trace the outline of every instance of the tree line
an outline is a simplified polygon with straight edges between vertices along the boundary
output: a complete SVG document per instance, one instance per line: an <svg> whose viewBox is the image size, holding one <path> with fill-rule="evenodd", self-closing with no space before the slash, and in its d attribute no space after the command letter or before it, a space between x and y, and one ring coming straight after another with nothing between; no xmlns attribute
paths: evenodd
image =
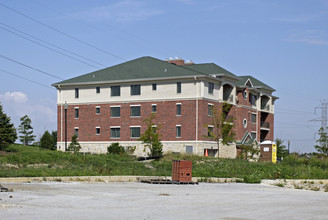
<svg viewBox="0 0 328 220"><path fill-rule="evenodd" d="M32 120L26 115L20 118L20 124L17 130L16 129L11 121L10 117L4 112L1 103L0 105L0 150L5 150L9 145L14 143L17 139L25 145L40 145L40 147L47 149L56 149L57 139L57 131L53 131L50 133L49 131L45 131L41 138L40 137L40 142L34 142L36 137L33 133ZM18 129L18 134L17 132Z"/></svg>

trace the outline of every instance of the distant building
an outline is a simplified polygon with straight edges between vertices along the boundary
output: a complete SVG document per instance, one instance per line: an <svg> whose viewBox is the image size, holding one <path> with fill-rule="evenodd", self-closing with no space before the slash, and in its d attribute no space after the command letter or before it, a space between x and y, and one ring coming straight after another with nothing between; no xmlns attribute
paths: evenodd
<svg viewBox="0 0 328 220"><path fill-rule="evenodd" d="M238 146L244 144L251 144L267 140L273 140L274 130L274 101L278 98L271 95L276 90L251 76L237 76L213 63L195 64L190 61L186 62L180 58L171 59L164 61L149 57L142 57L124 63L53 84L58 90L57 110L58 114L58 137L57 148L61 151L65 150L65 127L64 104L68 103L67 116L67 141L70 141L73 134L78 135L78 140L84 152L103 153L107 152L107 146L114 142L118 142L125 147L137 146L135 154L140 155L146 154L143 145L137 140L146 129L143 120L152 113L156 113L156 123L161 123L160 133L165 152L189 153L203 155L206 148L210 156L233 158L237 155ZM221 145L219 150L216 143L206 138L208 131L206 124L211 123L210 116L212 106L222 107L224 101L233 105L226 116L234 118L234 129L237 141L226 146Z"/></svg>

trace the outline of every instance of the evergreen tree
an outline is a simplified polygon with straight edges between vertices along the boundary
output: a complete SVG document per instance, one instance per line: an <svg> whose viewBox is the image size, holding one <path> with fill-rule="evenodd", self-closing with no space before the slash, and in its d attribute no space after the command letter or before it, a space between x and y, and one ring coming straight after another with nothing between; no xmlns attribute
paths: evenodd
<svg viewBox="0 0 328 220"><path fill-rule="evenodd" d="M0 150L1 150L5 149L8 145L14 143L17 138L17 133L15 128L13 124L11 123L10 122L10 117L9 117L3 112L3 108L1 104L0 105Z"/></svg>
<svg viewBox="0 0 328 220"><path fill-rule="evenodd" d="M147 127L146 131L142 134L138 140L143 142L144 145L145 143L145 147L148 147L150 151L149 156L162 156L163 154L163 146L159 137L159 135L158 130L161 128L157 127L153 127L155 126L155 123L153 122L155 118L155 114L153 112L150 117L143 120L146 123Z"/></svg>
<svg viewBox="0 0 328 220"><path fill-rule="evenodd" d="M21 123L18 129L20 131L18 132L22 134L23 135L19 136L21 142L25 145L30 145L28 144L35 140L36 135L32 135L33 133L33 127L31 125L31 119L26 115L21 118L20 119Z"/></svg>
<svg viewBox="0 0 328 220"><path fill-rule="evenodd" d="M319 130L319 136L320 136L318 140L316 142L320 144L314 146L316 150L320 153L321 153L325 156L328 156L328 137L327 132L326 132L328 128L324 129L322 126Z"/></svg>
<svg viewBox="0 0 328 220"><path fill-rule="evenodd" d="M80 152L78 151L82 148L81 147L77 140L77 135L74 134L72 137L71 143L69 145L68 150L70 151L74 151L74 153Z"/></svg>
<svg viewBox="0 0 328 220"><path fill-rule="evenodd" d="M51 134L47 131L45 131L40 140L40 147L46 149L51 149L53 146L53 138Z"/></svg>
<svg viewBox="0 0 328 220"><path fill-rule="evenodd" d="M52 148L56 149L57 141L57 131L52 131L51 136L52 134L53 142Z"/></svg>

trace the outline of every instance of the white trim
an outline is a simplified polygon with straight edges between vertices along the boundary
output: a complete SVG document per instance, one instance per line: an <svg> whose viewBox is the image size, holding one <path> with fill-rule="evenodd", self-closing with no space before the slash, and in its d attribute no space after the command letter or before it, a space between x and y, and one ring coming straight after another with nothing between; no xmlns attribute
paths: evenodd
<svg viewBox="0 0 328 220"><path fill-rule="evenodd" d="M79 107L74 107L74 109L79 109Z"/></svg>
<svg viewBox="0 0 328 220"><path fill-rule="evenodd" d="M96 108L100 108L100 106L96 106Z"/></svg>
<svg viewBox="0 0 328 220"><path fill-rule="evenodd" d="M135 127L139 127L140 128L142 126L136 125L134 126L128 126L131 128Z"/></svg>
<svg viewBox="0 0 328 220"><path fill-rule="evenodd" d="M130 107L139 107L137 106L141 107L141 104L136 104L138 105L130 105Z"/></svg>
<svg viewBox="0 0 328 220"><path fill-rule="evenodd" d="M121 128L121 126L110 126L110 128Z"/></svg>
<svg viewBox="0 0 328 220"><path fill-rule="evenodd" d="M79 127L74 127L74 129L79 129Z"/></svg>
<svg viewBox="0 0 328 220"><path fill-rule="evenodd" d="M208 105L214 106L214 104L212 103L208 103Z"/></svg>
<svg viewBox="0 0 328 220"><path fill-rule="evenodd" d="M214 128L214 125L208 125L208 127L210 127Z"/></svg>
<svg viewBox="0 0 328 220"><path fill-rule="evenodd" d="M182 105L182 103L176 103L176 105Z"/></svg>
<svg viewBox="0 0 328 220"><path fill-rule="evenodd" d="M112 107L115 108L121 107L121 105L113 105L109 107L112 108Z"/></svg>
<svg viewBox="0 0 328 220"><path fill-rule="evenodd" d="M152 106L157 106L157 104L152 104Z"/></svg>

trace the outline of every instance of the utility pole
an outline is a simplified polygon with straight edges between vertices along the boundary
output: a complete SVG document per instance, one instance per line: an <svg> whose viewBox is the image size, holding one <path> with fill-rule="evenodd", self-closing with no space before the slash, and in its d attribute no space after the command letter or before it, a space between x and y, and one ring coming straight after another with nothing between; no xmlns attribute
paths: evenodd
<svg viewBox="0 0 328 220"><path fill-rule="evenodd" d="M326 100L322 100L320 106L315 107L314 112L316 116L318 108L320 111L321 109L321 117L319 118L313 119L309 121L317 122L317 121L321 122L321 128L323 128L324 133L327 133L327 116L328 102Z"/></svg>

